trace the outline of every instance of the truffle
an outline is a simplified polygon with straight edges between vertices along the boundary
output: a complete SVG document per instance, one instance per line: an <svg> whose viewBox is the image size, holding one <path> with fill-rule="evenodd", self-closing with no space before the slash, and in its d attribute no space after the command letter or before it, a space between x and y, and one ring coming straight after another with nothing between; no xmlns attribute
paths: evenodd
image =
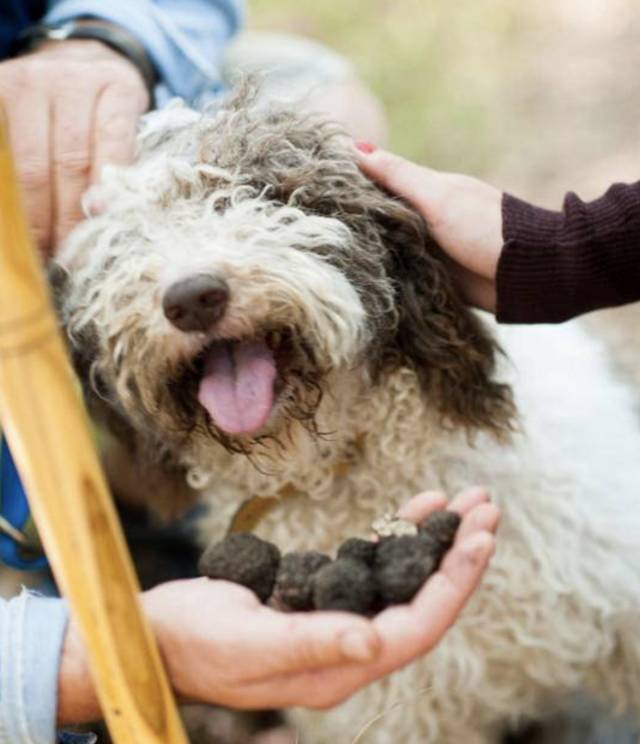
<svg viewBox="0 0 640 744"><path fill-rule="evenodd" d="M383 538L378 545L374 565L374 572L377 588L383 605L404 603L410 601L427 579L436 569L439 558L434 552L432 543L417 536L406 536Z"/></svg>
<svg viewBox="0 0 640 744"><path fill-rule="evenodd" d="M332 563L328 556L316 551L288 553L281 559L278 547L249 533L236 533L209 547L200 560L200 572L211 578L228 580L243 585L251 590L265 603L272 595L277 607L299 611L315 609L338 610L371 615L387 606L410 601L428 578L437 568L443 556L453 543L461 518L457 513L445 509L433 513L417 528L411 523L387 515L376 522L376 529L381 537L380 542L350 537L339 547L336 560Z"/></svg>
<svg viewBox="0 0 640 744"><path fill-rule="evenodd" d="M199 569L202 574L213 579L223 579L243 585L251 590L264 602L269 598L272 592L280 560L280 552L276 546L249 533L237 533L228 536L223 540L210 546L200 559Z"/></svg>
<svg viewBox="0 0 640 744"><path fill-rule="evenodd" d="M434 550L439 554L439 560L452 545L461 522L461 518L458 513L450 510L439 510L434 512L419 525L419 535L435 544Z"/></svg>
<svg viewBox="0 0 640 744"><path fill-rule="evenodd" d="M331 562L328 556L315 550L310 552L293 552L284 555L280 563L273 592L275 601L292 610L303 611L313 609L313 576L321 568Z"/></svg>
<svg viewBox="0 0 640 744"><path fill-rule="evenodd" d="M338 559L346 558L362 562L369 566L372 566L375 558L377 543L371 541L355 537L347 539L338 549L337 554Z"/></svg>
<svg viewBox="0 0 640 744"><path fill-rule="evenodd" d="M324 566L315 575L313 581L313 593L315 608L321 610L339 610L361 614L369 614L373 608L376 597L376 587L372 570L361 561L343 558Z"/></svg>

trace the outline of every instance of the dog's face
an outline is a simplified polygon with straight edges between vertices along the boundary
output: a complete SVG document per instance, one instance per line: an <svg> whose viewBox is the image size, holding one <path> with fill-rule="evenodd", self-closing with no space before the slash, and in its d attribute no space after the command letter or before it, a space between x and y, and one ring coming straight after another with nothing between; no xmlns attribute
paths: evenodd
<svg viewBox="0 0 640 744"><path fill-rule="evenodd" d="M79 368L108 418L153 441L184 450L204 441L247 453L261 440L282 438L296 421L315 434L315 413L329 381L354 373L375 386L400 365L414 368L428 402L449 424L499 431L508 427L512 411L509 391L492 380L495 345L459 299L420 217L403 203L378 189L360 173L344 137L330 125L288 112L269 112L254 105L250 96L241 93L209 117L177 108L157 115L142 134L139 161L127 171L107 175L97 197L103 211L75 230L59 259L68 276L61 294L61 310Z"/></svg>

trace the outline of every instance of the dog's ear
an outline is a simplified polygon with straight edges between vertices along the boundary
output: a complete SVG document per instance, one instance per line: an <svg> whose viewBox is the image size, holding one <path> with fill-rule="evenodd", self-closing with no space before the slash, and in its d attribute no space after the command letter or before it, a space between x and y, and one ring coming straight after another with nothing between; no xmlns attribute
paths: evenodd
<svg viewBox="0 0 640 744"><path fill-rule="evenodd" d="M414 369L424 393L432 404L438 407L445 421L453 425L464 425L469 431L481 428L500 434L512 429L515 413L510 387L494 380L496 357L501 352L497 344L478 318L464 303L447 269L442 253L428 233L425 223L415 211L402 202L387 196L385 208L378 213L378 220L387 249L390 262L388 270L396 285L396 310L398 314L395 336L390 341L398 362Z"/></svg>

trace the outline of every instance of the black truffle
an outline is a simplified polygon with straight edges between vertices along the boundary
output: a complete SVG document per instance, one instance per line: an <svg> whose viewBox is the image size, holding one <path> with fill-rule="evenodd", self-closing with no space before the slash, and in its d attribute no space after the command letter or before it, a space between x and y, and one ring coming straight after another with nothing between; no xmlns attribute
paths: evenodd
<svg viewBox="0 0 640 744"><path fill-rule="evenodd" d="M304 611L313 609L313 577L318 570L331 562L328 556L316 551L294 552L283 555L276 578L273 596L276 601L293 610Z"/></svg>
<svg viewBox="0 0 640 744"><path fill-rule="evenodd" d="M418 536L383 537L378 546L374 564L374 572L377 588L383 605L396 604L409 602L437 567L438 559L433 550L433 546L427 541Z"/></svg>
<svg viewBox="0 0 640 744"><path fill-rule="evenodd" d="M249 533L237 533L228 536L223 540L210 546L200 559L199 569L202 574L213 579L223 579L243 585L251 590L264 602L269 598L272 592L280 560L280 552L276 546Z"/></svg>
<svg viewBox="0 0 640 744"><path fill-rule="evenodd" d="M457 512L446 510L439 510L434 512L419 525L419 535L434 543L434 549L438 556L439 561L444 554L452 545L461 522L461 517Z"/></svg>
<svg viewBox="0 0 640 744"><path fill-rule="evenodd" d="M313 581L313 593L315 608L321 610L338 610L367 615L372 610L376 597L376 588L372 570L360 561L344 558L335 561L321 568L315 575Z"/></svg>
<svg viewBox="0 0 640 744"><path fill-rule="evenodd" d="M372 566L375 558L377 543L372 541L354 537L346 540L338 549L337 554L338 559L346 558L363 562L368 566Z"/></svg>

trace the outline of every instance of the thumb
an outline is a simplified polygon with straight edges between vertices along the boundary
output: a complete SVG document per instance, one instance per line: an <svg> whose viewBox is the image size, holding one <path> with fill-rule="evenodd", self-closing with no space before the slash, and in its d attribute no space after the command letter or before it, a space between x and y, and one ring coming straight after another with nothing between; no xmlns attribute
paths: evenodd
<svg viewBox="0 0 640 744"><path fill-rule="evenodd" d="M272 649L271 658L273 666L267 673L272 674L277 673L284 674L316 669L343 664L347 662L369 663L376 658L380 649L380 640L374 626L365 619L355 618L345 613L327 612L277 614L267 626L263 628L256 650L260 653L266 648Z"/></svg>

